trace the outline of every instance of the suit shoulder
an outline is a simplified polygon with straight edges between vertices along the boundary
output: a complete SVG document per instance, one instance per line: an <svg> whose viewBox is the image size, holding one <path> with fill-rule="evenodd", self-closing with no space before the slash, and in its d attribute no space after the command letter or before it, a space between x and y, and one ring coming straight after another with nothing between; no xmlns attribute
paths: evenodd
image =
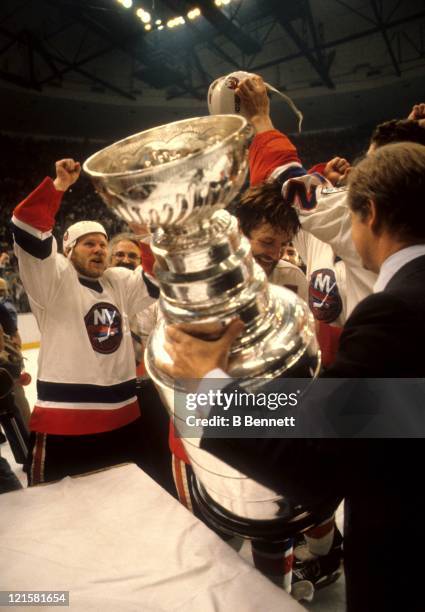
<svg viewBox="0 0 425 612"><path fill-rule="evenodd" d="M348 319L346 325L347 326L364 318L375 317L379 319L386 315L389 316L395 316L403 314L407 309L406 303L400 296L387 292L378 292L368 296L359 303L355 308Z"/></svg>
<svg viewBox="0 0 425 612"><path fill-rule="evenodd" d="M337 377L396 377L424 375L421 358L419 354L425 340L425 329L423 321L408 306L400 297L383 292L370 295L357 305L345 324L341 337L336 361L328 370L327 375Z"/></svg>

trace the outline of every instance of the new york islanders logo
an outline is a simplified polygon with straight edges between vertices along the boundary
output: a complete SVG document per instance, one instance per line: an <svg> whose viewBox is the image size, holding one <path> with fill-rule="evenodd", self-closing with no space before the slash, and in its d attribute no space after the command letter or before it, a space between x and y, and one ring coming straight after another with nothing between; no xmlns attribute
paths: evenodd
<svg viewBox="0 0 425 612"><path fill-rule="evenodd" d="M115 352L120 345L123 337L122 328L122 317L117 307L109 303L102 302L94 305L89 311L84 318L85 323L90 342L94 351L104 354L109 354Z"/></svg>
<svg viewBox="0 0 425 612"><path fill-rule="evenodd" d="M284 183L282 193L284 200L290 205L307 213L312 212L317 206L317 201L316 188L327 182L326 179L316 172L311 174L307 174L294 178L290 178ZM289 168L296 168L300 172L298 164L291 164Z"/></svg>
<svg viewBox="0 0 425 612"><path fill-rule="evenodd" d="M327 323L331 323L335 321L341 313L342 309L342 300L338 288L334 271L333 270L324 268L315 271L311 276L309 288L309 305L315 319Z"/></svg>

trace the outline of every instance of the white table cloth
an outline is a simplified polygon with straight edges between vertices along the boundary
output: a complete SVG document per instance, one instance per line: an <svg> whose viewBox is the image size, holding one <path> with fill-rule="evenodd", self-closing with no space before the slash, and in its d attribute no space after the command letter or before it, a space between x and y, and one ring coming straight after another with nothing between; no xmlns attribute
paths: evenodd
<svg viewBox="0 0 425 612"><path fill-rule="evenodd" d="M66 478L60 482L0 495L0 590L70 590L70 609L74 611L201 612L301 612L303 608L244 561L226 544L134 465L127 465L77 478ZM50 609L42 606L29 609Z"/></svg>

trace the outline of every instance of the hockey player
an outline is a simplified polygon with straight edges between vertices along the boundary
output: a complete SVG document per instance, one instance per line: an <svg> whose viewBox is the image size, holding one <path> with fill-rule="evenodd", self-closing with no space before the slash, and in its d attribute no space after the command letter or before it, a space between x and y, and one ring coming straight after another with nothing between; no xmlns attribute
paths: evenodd
<svg viewBox="0 0 425 612"><path fill-rule="evenodd" d="M79 177L81 165L70 158L56 162L56 179L46 178L14 211L13 219L15 250L19 263L20 275L41 332L41 345L38 368L37 399L30 422L31 438L28 462L28 478L31 485L130 461L142 466L145 462L140 442L140 413L136 395L135 364L128 318L147 307L158 297L158 288L140 269L132 272L123 268L107 268L107 235L103 226L95 221L81 221L68 228L63 237L63 254L58 254L56 241L52 234L55 218L64 193Z"/></svg>
<svg viewBox="0 0 425 612"><path fill-rule="evenodd" d="M335 187L317 172L307 173L301 164L295 147L286 136L274 128L270 116L269 102L264 84L260 77L250 77L240 83L236 93L244 100L244 106L251 114L249 119L257 132L249 151L251 186L267 181L277 180L282 187L283 198L297 213L302 230L294 239L294 245L307 265L307 276L310 282L309 299L311 309L316 319L341 326L356 304L371 292L376 275L364 269L352 243L350 234L351 222L345 187ZM324 175L333 173L336 178L344 178L349 169L348 161L336 158L323 167ZM335 270L335 255L345 263L345 275L346 295L342 295L338 282L344 280L343 271Z"/></svg>
<svg viewBox="0 0 425 612"><path fill-rule="evenodd" d="M270 107L266 89L261 77L255 76L242 80L235 92L243 101L245 112L257 132L249 151L251 186L267 181L280 182L283 200L296 211L302 228L294 240L294 246L307 264L307 276L310 282L309 303L316 320L339 326L343 325L357 303L370 294L377 277L375 273L364 269L351 239L351 218L347 201L347 191L343 185L350 169L348 162L341 158L336 158L325 165L317 166L308 174L301 164L295 147L286 136L274 128L270 115ZM372 135L370 151L388 143L406 141L424 144L425 103L414 106L407 120L387 122L378 126ZM343 262L344 268L338 264L339 259Z"/></svg>
<svg viewBox="0 0 425 612"><path fill-rule="evenodd" d="M267 193L267 184L259 188L254 187L247 190L233 211L239 222L239 228L248 239L250 243L253 257L263 269L271 283L288 288L293 291L304 300L308 301L308 287L305 275L299 267L282 259L283 252L286 245L293 237L299 227L299 223L295 213L286 206L279 194L273 193Z"/></svg>

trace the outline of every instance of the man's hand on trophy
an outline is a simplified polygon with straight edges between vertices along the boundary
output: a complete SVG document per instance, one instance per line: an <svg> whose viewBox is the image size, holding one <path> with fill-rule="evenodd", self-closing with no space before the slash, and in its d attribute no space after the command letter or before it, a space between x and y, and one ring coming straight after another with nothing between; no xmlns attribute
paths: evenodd
<svg viewBox="0 0 425 612"><path fill-rule="evenodd" d="M260 76L256 75L244 79L240 82L235 92L240 98L243 105L244 115L253 126L258 133L274 129L270 115L270 103L266 87L263 80Z"/></svg>
<svg viewBox="0 0 425 612"><path fill-rule="evenodd" d="M237 337L244 330L244 323L239 319L234 319L225 329L220 338L216 340L205 340L189 335L188 331L194 331L194 326L182 324L170 325L166 328L166 338L165 349L173 361L172 365L164 363L160 364L161 369L174 378L187 379L201 379L209 372L217 368L227 371L230 347Z"/></svg>
<svg viewBox="0 0 425 612"><path fill-rule="evenodd" d="M55 187L58 191L65 191L78 180L81 172L81 167L80 163L72 159L69 158L60 160L55 163L56 177L53 182Z"/></svg>

